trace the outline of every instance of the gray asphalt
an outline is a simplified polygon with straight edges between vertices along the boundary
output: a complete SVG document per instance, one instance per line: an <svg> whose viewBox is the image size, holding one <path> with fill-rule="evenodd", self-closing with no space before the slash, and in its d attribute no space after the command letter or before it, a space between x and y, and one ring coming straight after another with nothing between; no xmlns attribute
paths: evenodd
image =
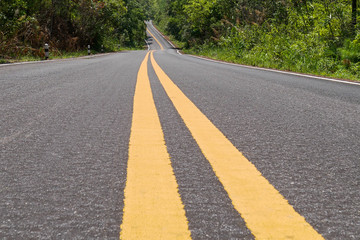
<svg viewBox="0 0 360 240"><path fill-rule="evenodd" d="M122 215L133 98L138 69L147 51L133 51L85 58L0 67L0 239L118 239ZM311 225L327 239L360 239L360 86L252 69L199 59L186 55L181 55L148 24L149 28L164 47L165 51L155 51L154 56L159 65L190 99L261 172ZM150 79L166 142L193 239L254 239L243 220L233 207L229 198L160 84L149 62ZM160 50L155 40L148 38L150 49Z"/></svg>
<svg viewBox="0 0 360 240"><path fill-rule="evenodd" d="M145 52L127 52L92 58L0 67L0 96L1 100L0 113L0 152L1 156L0 189L0 208L1 212L0 231L0 239L107 239L118 239L123 205L123 190L125 186L128 144L131 122L132 104L137 72Z"/></svg>

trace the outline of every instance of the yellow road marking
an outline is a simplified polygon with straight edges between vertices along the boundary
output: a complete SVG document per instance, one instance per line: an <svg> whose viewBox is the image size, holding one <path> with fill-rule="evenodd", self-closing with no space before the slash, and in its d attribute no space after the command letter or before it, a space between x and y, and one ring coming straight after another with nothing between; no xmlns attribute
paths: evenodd
<svg viewBox="0 0 360 240"><path fill-rule="evenodd" d="M221 132L211 122L182 92L171 80L155 61L152 52L151 57L151 62L160 81L172 102L204 154L212 166L214 171L226 190L235 208L241 215L252 232L256 239L323 239L323 237L312 228L300 214L298 214L282 195L267 181L250 161L245 158Z"/></svg>
<svg viewBox="0 0 360 240"><path fill-rule="evenodd" d="M127 174L127 181L125 191L125 198L123 220L121 227L120 239L190 239L190 235L183 205L178 192L178 186L172 169L169 155L166 147L162 130L152 94L147 69L148 53L142 63L138 72L137 83L134 98L134 104L132 124L129 148L129 154Z"/></svg>
<svg viewBox="0 0 360 240"><path fill-rule="evenodd" d="M147 29L148 33L154 38L152 39L156 39L155 40L159 45L161 50L165 50L164 49L162 45L155 36L151 33L149 29Z"/></svg>

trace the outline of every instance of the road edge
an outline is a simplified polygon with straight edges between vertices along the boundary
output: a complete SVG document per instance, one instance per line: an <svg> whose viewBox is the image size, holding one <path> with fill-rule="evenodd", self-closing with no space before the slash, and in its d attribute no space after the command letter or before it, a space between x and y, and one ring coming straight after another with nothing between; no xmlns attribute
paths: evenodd
<svg viewBox="0 0 360 240"><path fill-rule="evenodd" d="M225 61L214 59L199 55L188 54L184 54L186 55L195 58L212 62L229 65L242 67L246 68L259 70L273 72L290 75L309 78L328 81L343 83L360 86L360 82L356 82L351 80L343 79L337 79L323 76L319 76L308 74L289 71L267 68L260 67L235 63Z"/></svg>
<svg viewBox="0 0 360 240"><path fill-rule="evenodd" d="M111 54L123 52L121 51L119 52L102 53L90 55L88 55L77 57L61 58L57 58L49 60L39 60L31 61L17 62L0 64L0 67L7 66L21 65L28 64L44 63L60 61L67 61L77 59L86 59L109 55Z"/></svg>

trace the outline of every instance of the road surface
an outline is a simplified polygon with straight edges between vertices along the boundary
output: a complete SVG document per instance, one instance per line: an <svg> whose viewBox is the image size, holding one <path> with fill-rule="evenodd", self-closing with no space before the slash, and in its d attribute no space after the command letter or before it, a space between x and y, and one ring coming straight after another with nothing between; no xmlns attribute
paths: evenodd
<svg viewBox="0 0 360 240"><path fill-rule="evenodd" d="M160 35L152 25L148 22L148 50L116 53L73 59L0 66L0 239L234 239L360 239L360 85L227 64L181 54Z"/></svg>

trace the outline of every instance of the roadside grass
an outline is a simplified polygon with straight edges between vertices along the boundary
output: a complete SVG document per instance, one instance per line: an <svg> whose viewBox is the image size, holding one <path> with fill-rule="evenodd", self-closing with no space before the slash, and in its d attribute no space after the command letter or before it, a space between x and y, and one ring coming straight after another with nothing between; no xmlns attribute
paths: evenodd
<svg viewBox="0 0 360 240"><path fill-rule="evenodd" d="M88 52L89 51L86 50L82 51L71 52L61 51L57 51L51 52L50 50L49 60L58 59L64 59L81 57L88 56ZM2 59L0 55L0 64L12 63L21 62L42 61L46 59L43 57L36 56L30 55L23 55L21 56L3 58ZM118 48L112 48L111 50L105 49L104 52L105 53L117 52L133 50L139 50L139 48L125 47L120 47ZM94 55L102 53L101 52L93 50L91 50L91 55Z"/></svg>
<svg viewBox="0 0 360 240"><path fill-rule="evenodd" d="M50 52L49 60L54 59L60 59L73 58L80 57L88 55L87 51L67 52L61 51L57 51L55 52ZM36 56L30 55L24 55L22 56L18 56L10 58L6 58L0 59L0 63L11 63L22 62L41 61L46 59L43 57ZM91 54L97 54L97 52L93 51L91 51Z"/></svg>
<svg viewBox="0 0 360 240"><path fill-rule="evenodd" d="M9 63L9 61L5 59L1 59L0 57L0 64L4 64Z"/></svg>
<svg viewBox="0 0 360 240"><path fill-rule="evenodd" d="M360 64L352 63L350 67L342 62L333 62L335 71L331 72L326 68L322 68L322 70L314 70L309 67L318 64L311 59L302 59L303 63L287 61L285 62L280 60L278 61L270 57L268 58L260 58L251 52L245 52L240 56L235 55L231 50L219 47L209 46L202 46L201 48L197 48L183 49L183 53L201 56L217 60L239 64L267 68L300 73L318 76L327 77L338 79L360 82Z"/></svg>

